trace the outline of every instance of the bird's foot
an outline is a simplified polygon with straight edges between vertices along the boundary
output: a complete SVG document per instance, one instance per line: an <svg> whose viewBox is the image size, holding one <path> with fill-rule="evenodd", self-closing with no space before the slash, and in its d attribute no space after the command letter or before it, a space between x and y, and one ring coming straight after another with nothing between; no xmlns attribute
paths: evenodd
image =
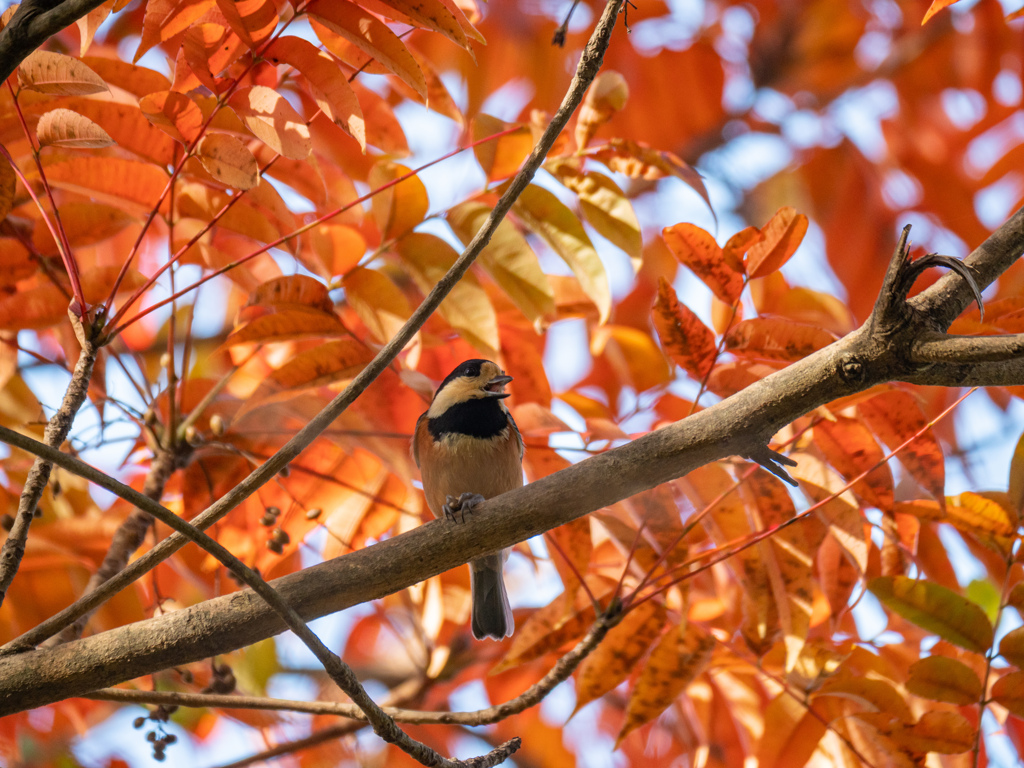
<svg viewBox="0 0 1024 768"><path fill-rule="evenodd" d="M446 502L443 506L443 511L446 519L453 522L465 522L465 517L467 513L472 513L475 506L485 501L485 499L482 495L475 493L464 493L459 496L447 495Z"/></svg>

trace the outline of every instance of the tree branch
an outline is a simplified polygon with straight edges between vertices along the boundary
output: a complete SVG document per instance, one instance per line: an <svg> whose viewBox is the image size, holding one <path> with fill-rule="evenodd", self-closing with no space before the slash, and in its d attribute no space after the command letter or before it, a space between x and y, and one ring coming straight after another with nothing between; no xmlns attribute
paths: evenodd
<svg viewBox="0 0 1024 768"><path fill-rule="evenodd" d="M952 363L960 365L994 362L1004 362L1014 360L1024 354L1024 334L1017 334L1001 336L967 336L940 334L935 334L922 338L916 342L910 356L916 361L923 363Z"/></svg>
<svg viewBox="0 0 1024 768"><path fill-rule="evenodd" d="M18 510L13 525L0 551L0 604L1 606L23 558L30 525L35 515L38 503L49 480L52 464L37 458L29 471L20 497ZM74 418L86 397L98 349L92 342L80 319L69 310L69 316L79 338L82 349L60 407L50 419L44 431L44 442L55 449L65 441L73 423Z"/></svg>
<svg viewBox="0 0 1024 768"><path fill-rule="evenodd" d="M27 56L39 47L48 39L101 5L106 0L65 0L58 2L51 0L24 0L9 22L0 32L0 81L6 80Z"/></svg>
<svg viewBox="0 0 1024 768"><path fill-rule="evenodd" d="M600 20L584 50L563 102L526 161L492 210L483 226L450 269L435 286L405 324L343 391L265 463L259 467L227 494L191 521L198 530L204 530L222 518L277 474L315 440L392 362L462 277L485 246L520 194L528 185L598 72L613 31L616 20L625 0L608 0ZM34 646L56 633L127 586L185 545L187 538L173 534L101 587L8 645L9 650L23 650Z"/></svg>

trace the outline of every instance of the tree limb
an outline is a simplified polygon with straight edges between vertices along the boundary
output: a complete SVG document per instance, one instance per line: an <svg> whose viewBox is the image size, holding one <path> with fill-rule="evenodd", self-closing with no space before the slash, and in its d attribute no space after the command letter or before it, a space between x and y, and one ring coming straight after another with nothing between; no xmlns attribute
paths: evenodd
<svg viewBox="0 0 1024 768"><path fill-rule="evenodd" d="M0 604L1 606L23 558L30 525L35 515L38 503L49 480L52 464L37 458L29 471L20 497L18 510L13 525L0 551ZM82 345L82 349L60 407L50 419L44 431L44 440L47 445L56 449L65 441L73 423L74 418L86 397L98 349L88 337L81 320L69 311L69 315Z"/></svg>
<svg viewBox="0 0 1024 768"><path fill-rule="evenodd" d="M915 343L912 353L913 360L923 363L954 363L959 365L994 362L1002 362L1014 360L1024 355L1024 334L1017 334L1001 336L967 336L940 334L935 334L924 337Z"/></svg>
<svg viewBox="0 0 1024 768"><path fill-rule="evenodd" d="M0 32L0 81L6 80L27 56L42 45L48 39L101 5L106 0L64 0L60 3L53 0L24 0L9 22Z"/></svg>

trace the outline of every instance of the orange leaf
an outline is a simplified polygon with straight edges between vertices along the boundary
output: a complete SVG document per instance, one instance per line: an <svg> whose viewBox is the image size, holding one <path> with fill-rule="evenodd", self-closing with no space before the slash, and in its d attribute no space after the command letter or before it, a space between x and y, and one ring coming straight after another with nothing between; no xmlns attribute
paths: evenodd
<svg viewBox="0 0 1024 768"><path fill-rule="evenodd" d="M1024 627L1020 627L1011 631L1004 635L1000 642L999 650L1001 656L1016 667L1024 667Z"/></svg>
<svg viewBox="0 0 1024 768"><path fill-rule="evenodd" d="M415 22L419 26L438 32L473 54L465 30L448 6L438 0L381 0L384 4L393 7Z"/></svg>
<svg viewBox="0 0 1024 768"><path fill-rule="evenodd" d="M98 148L109 146L114 143L113 139L98 125L82 115L67 109L55 109L41 116L37 125L36 132L40 146L54 146L77 149Z"/></svg>
<svg viewBox="0 0 1024 768"><path fill-rule="evenodd" d="M712 291L721 301L731 305L738 300L742 292L744 284L742 263L737 259L726 254L717 244L712 235L697 226L687 223L681 223L663 229L662 235L666 244L679 261L691 269Z"/></svg>
<svg viewBox="0 0 1024 768"><path fill-rule="evenodd" d="M191 26L185 35L182 46L182 54L196 82L190 82L187 73L183 82L180 74L176 78L175 89L185 93L202 83L214 93L220 93L226 88L226 82L218 77L246 51L243 41L230 29L215 23L205 23Z"/></svg>
<svg viewBox="0 0 1024 768"><path fill-rule="evenodd" d="M145 215L153 209L168 183L168 176L164 171L151 164L119 158L90 156L73 159L45 167L47 180L53 186L87 196L123 209L133 214ZM166 210L168 203L166 196L160 206L161 212Z"/></svg>
<svg viewBox="0 0 1024 768"><path fill-rule="evenodd" d="M295 396L309 390L354 377L373 357L372 351L365 345L354 339L343 339L324 343L299 353L286 363L266 377L238 411L236 419L253 409Z"/></svg>
<svg viewBox="0 0 1024 768"><path fill-rule="evenodd" d="M346 330L335 314L297 306L257 317L231 333L221 346L226 347L248 343L271 343L303 338L321 338L347 335Z"/></svg>
<svg viewBox="0 0 1024 768"><path fill-rule="evenodd" d="M624 108L629 96L628 84L621 74L612 70L606 70L599 73L588 90L579 111L575 132L575 137L578 148L582 149L586 147L598 128Z"/></svg>
<svg viewBox="0 0 1024 768"><path fill-rule="evenodd" d="M45 94L68 95L85 95L109 91L108 86L95 72L79 59L53 52L37 50L28 55L18 67L19 82L22 87Z"/></svg>
<svg viewBox="0 0 1024 768"><path fill-rule="evenodd" d="M270 0L217 0L217 5L234 32L250 49L255 50L276 30L279 19L275 3Z"/></svg>
<svg viewBox="0 0 1024 768"><path fill-rule="evenodd" d="M425 99L428 94L424 76L415 59L398 36L376 17L361 7L345 0L313 0L306 8L307 13L335 33L346 39L386 67Z"/></svg>
<svg viewBox="0 0 1024 768"><path fill-rule="evenodd" d="M489 358L495 357L501 345L496 314L490 300L475 274L468 272L453 287L439 307L439 313L465 339ZM447 242L433 235L413 231L401 238L394 247L424 295L430 291L457 260L458 254Z"/></svg>
<svg viewBox="0 0 1024 768"><path fill-rule="evenodd" d="M325 115L355 139L365 153L366 145L366 129L362 111L355 93L336 60L329 54L319 50L306 40L291 36L283 36L274 41L264 53L264 57L271 62L283 62L297 69L315 88L314 96Z"/></svg>
<svg viewBox="0 0 1024 768"><path fill-rule="evenodd" d="M1024 671L1014 671L1002 675L993 685L991 691L992 699L1009 710L1018 717L1024 718Z"/></svg>
<svg viewBox="0 0 1024 768"><path fill-rule="evenodd" d="M934 752L944 754L957 754L969 751L974 747L976 735L975 729L965 717L958 712L934 710L924 713L916 724L895 729L889 736L892 741L909 752L918 753Z"/></svg>
<svg viewBox="0 0 1024 768"><path fill-rule="evenodd" d="M716 359L716 350L714 333L704 325L692 310L679 302L675 290L663 277L659 277L658 297L652 313L655 327L662 344L669 356L693 377L703 379L710 371Z"/></svg>
<svg viewBox="0 0 1024 768"><path fill-rule="evenodd" d="M835 421L821 420L813 429L814 440L832 466L849 481L870 469L866 476L853 484L853 490L869 504L887 512L893 512L894 490L891 470L884 460L885 454L867 428L860 421L845 417L837 417Z"/></svg>
<svg viewBox="0 0 1024 768"><path fill-rule="evenodd" d="M190 146L196 139L205 120L199 106L184 94L173 91L164 91L147 95L140 100L139 106L148 119L175 139Z"/></svg>
<svg viewBox="0 0 1024 768"><path fill-rule="evenodd" d="M650 654L630 695L626 711L626 720L616 740L616 748L629 733L660 715L702 672L710 661L715 642L714 638L697 625L690 623L671 627Z"/></svg>
<svg viewBox="0 0 1024 768"><path fill-rule="evenodd" d="M726 348L734 353L773 360L795 361L802 359L834 342L836 337L824 329L813 326L800 324L781 318L763 316L742 321L734 325L726 337Z"/></svg>
<svg viewBox="0 0 1024 768"><path fill-rule="evenodd" d="M533 148L533 137L528 127L520 126L517 130L497 139L479 144L473 148L474 154L489 181L498 181L514 175ZM471 131L474 142L481 140L514 127L515 123L508 123L486 114L478 114L471 122Z"/></svg>
<svg viewBox="0 0 1024 768"><path fill-rule="evenodd" d="M915 662L909 669L910 676L906 684L907 690L915 695L933 700L966 706L980 701L983 693L983 687L978 675L963 662L944 656L930 656Z"/></svg>
<svg viewBox="0 0 1024 768"><path fill-rule="evenodd" d="M679 178L699 194L710 209L712 205L700 174L684 161L670 152L655 150L643 143L622 139L614 139L606 144L580 152L585 156L591 157L608 166L611 170L623 173L628 176L648 180L655 180L671 176Z"/></svg>
<svg viewBox="0 0 1024 768"><path fill-rule="evenodd" d="M302 160L309 156L312 147L308 127L303 119L285 98L272 89L261 85L256 85L236 91L228 103L252 134L280 154L288 158Z"/></svg>
<svg viewBox="0 0 1024 768"><path fill-rule="evenodd" d="M944 456L937 439L928 424L917 399L909 393L901 390L891 390L858 404L858 409L868 425L890 449L895 449L912 437L919 435L896 455L918 483L940 501L944 500Z"/></svg>
<svg viewBox="0 0 1024 768"><path fill-rule="evenodd" d="M936 13L949 6L959 1L957 0L933 0L931 4L925 13L921 23L923 27Z"/></svg>
<svg viewBox="0 0 1024 768"><path fill-rule="evenodd" d="M193 22L200 18L214 6L214 0L152 0L146 4L142 36L132 63L136 62L154 46L166 41L187 30Z"/></svg>
<svg viewBox="0 0 1024 768"><path fill-rule="evenodd" d="M6 218L12 209L17 185L17 176L12 166L6 157L0 156L0 219Z"/></svg>
<svg viewBox="0 0 1024 768"><path fill-rule="evenodd" d="M802 703L783 691L763 709L763 734L756 750L758 768L794 768L805 765L817 749L819 743L828 730L825 723Z"/></svg>
<svg viewBox="0 0 1024 768"><path fill-rule="evenodd" d="M586 574L593 548L589 518L583 517L549 530L544 535L549 545L549 556L562 580L567 601L574 600L581 584L581 577Z"/></svg>
<svg viewBox="0 0 1024 768"><path fill-rule="evenodd" d="M870 712L881 712L904 723L912 722L914 718L910 708L903 697L889 681L862 677L836 677L825 681L818 692L818 696L839 696L853 701L864 707Z"/></svg>
<svg viewBox="0 0 1024 768"><path fill-rule="evenodd" d="M580 665L577 678L577 703L574 711L579 711L588 703L611 691L631 675L636 665L663 628L667 614L666 607L650 599L629 612L618 625L612 628L598 646Z"/></svg>
<svg viewBox="0 0 1024 768"><path fill-rule="evenodd" d="M805 215L797 213L794 208L787 206L780 209L760 231L762 238L749 247L746 257L747 272L751 278L763 277L781 268L798 248L807 230L808 220Z"/></svg>
<svg viewBox="0 0 1024 768"><path fill-rule="evenodd" d="M62 203L60 210L61 224L72 248L95 244L115 235L126 227L133 220L121 208L90 202L76 202ZM55 255L59 253L59 249L48 228L40 224L35 227L32 234L32 244L40 255Z"/></svg>
<svg viewBox="0 0 1024 768"><path fill-rule="evenodd" d="M227 185L239 190L247 190L256 186L260 179L258 165L254 156L240 140L227 134L211 133L203 136L196 149L196 153L205 169L215 178Z"/></svg>
<svg viewBox="0 0 1024 768"><path fill-rule="evenodd" d="M631 386L639 392L645 391L667 384L671 377L668 363L662 351L647 332L629 326L609 324L595 328L592 333L591 342L591 354L606 361L616 373L619 381Z"/></svg>
<svg viewBox="0 0 1024 768"><path fill-rule="evenodd" d="M305 275L293 275L273 279L262 284L250 293L246 306L272 306L276 307L292 305L297 305L319 310L331 314L334 308L327 286L319 281Z"/></svg>

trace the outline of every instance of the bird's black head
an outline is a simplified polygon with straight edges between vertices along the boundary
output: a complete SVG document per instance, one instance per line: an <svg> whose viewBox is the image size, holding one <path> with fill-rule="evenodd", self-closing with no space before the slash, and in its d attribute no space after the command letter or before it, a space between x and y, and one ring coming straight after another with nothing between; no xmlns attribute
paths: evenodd
<svg viewBox="0 0 1024 768"><path fill-rule="evenodd" d="M435 394L428 413L428 418L434 419L440 417L454 407L475 401L481 401L479 405L489 402L497 406L497 401L509 396L504 390L505 385L513 379L506 375L498 365L490 361L482 359L471 359L460 364L445 378Z"/></svg>

